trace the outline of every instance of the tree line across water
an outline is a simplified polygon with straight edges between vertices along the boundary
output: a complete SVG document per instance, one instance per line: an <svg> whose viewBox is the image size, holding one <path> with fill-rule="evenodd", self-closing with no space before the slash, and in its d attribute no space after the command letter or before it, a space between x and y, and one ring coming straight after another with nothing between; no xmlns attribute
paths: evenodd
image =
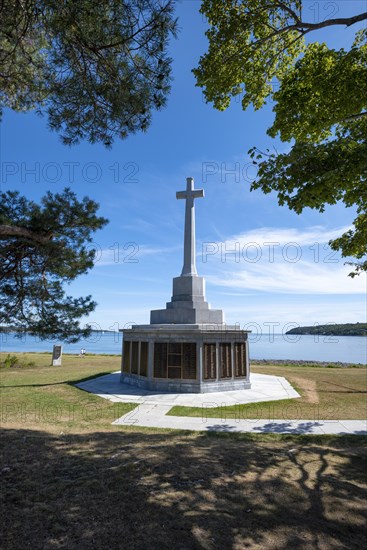
<svg viewBox="0 0 367 550"><path fill-rule="evenodd" d="M316 334L325 335L356 336L367 336L367 323L347 323L345 324L330 324L309 326L301 327L297 327L289 330L286 334L312 335Z"/></svg>

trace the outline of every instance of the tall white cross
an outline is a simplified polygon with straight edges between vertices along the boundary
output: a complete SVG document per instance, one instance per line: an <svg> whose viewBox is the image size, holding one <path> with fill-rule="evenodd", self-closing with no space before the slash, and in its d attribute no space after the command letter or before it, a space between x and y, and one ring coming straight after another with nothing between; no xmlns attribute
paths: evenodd
<svg viewBox="0 0 367 550"><path fill-rule="evenodd" d="M204 190L194 190L194 179L190 177L186 179L187 183L186 191L176 192L176 199L186 199L185 218L184 245L184 263L181 276L188 276L197 275L195 249L195 214L194 199L204 197Z"/></svg>

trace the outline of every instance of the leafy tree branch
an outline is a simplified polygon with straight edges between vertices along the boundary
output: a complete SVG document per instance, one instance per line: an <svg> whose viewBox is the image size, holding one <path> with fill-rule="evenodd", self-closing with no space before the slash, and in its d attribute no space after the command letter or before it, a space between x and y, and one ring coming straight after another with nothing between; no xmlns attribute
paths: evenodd
<svg viewBox="0 0 367 550"><path fill-rule="evenodd" d="M241 95L244 111L251 105L259 110L270 96L274 101L275 120L268 130L269 136L291 143L291 152L282 155L263 153L256 146L249 151L258 169L258 177L250 189L261 189L264 193L277 192L279 205L285 205L300 214L306 206L323 212L326 205L343 201L347 207L354 207L358 213L352 229L329 244L336 250L340 250L344 257L356 259L351 277L367 269L367 231L363 228L367 210L366 182L367 166L367 97L366 93L367 71L367 32L365 28L357 30L353 45L348 51L331 49L325 43L313 42L306 44L305 35L313 31L334 25L352 26L367 20L366 12L347 17L331 18L311 24L302 18L304 3L300 0L293 1L227 0L203 0L201 10L211 25L206 33L209 41L208 51L200 58L199 66L193 70L198 86L202 87L206 100L220 110L228 108L232 97Z"/></svg>
<svg viewBox="0 0 367 550"><path fill-rule="evenodd" d="M101 228L108 222L105 218L97 216L98 204L86 197L81 202L70 189L65 189L62 193L54 194L48 192L39 205L14 192L0 193L0 323L17 327L37 335L42 339L53 337L72 342L90 333L90 329L79 327L79 319L93 311L96 305L91 296L76 298L65 295L64 286L86 272L94 266L95 251L87 245L92 242L92 233Z"/></svg>

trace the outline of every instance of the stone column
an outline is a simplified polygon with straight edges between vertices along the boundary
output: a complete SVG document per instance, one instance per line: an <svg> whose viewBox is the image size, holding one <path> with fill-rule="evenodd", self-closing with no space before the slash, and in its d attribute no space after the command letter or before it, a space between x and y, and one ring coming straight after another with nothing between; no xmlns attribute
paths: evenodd
<svg viewBox="0 0 367 550"><path fill-rule="evenodd" d="M231 362L231 380L234 381L235 377L235 363L234 358L235 360L234 353L234 344L233 340L230 344L231 348L231 354L230 352Z"/></svg>
<svg viewBox="0 0 367 550"><path fill-rule="evenodd" d="M149 339L148 348L148 370L147 374L148 376L148 380L152 380L153 379L154 369L154 341L150 340Z"/></svg>
<svg viewBox="0 0 367 550"><path fill-rule="evenodd" d="M248 337L246 337L245 345L246 363L246 381L250 381L250 371L249 352L249 346Z"/></svg>
<svg viewBox="0 0 367 550"><path fill-rule="evenodd" d="M203 343L202 341L198 341L196 345L197 353L197 375L196 379L200 384L203 380Z"/></svg>
<svg viewBox="0 0 367 550"><path fill-rule="evenodd" d="M139 339L138 346L138 370L137 368L138 372L138 376L140 376L140 370L141 354L141 342Z"/></svg>
<svg viewBox="0 0 367 550"><path fill-rule="evenodd" d="M121 353L122 353L121 358L121 376L122 378L123 370L124 353L124 337L122 338Z"/></svg>

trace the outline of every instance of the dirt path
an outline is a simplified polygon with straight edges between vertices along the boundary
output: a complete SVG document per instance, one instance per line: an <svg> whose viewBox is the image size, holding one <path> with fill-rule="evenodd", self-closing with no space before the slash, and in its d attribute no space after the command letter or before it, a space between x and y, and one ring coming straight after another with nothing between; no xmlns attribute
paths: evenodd
<svg viewBox="0 0 367 550"><path fill-rule="evenodd" d="M305 395L306 400L311 403L319 403L319 396L317 391L316 382L315 380L311 380L306 378L302 378L291 376L293 377L289 377L296 385Z"/></svg>

